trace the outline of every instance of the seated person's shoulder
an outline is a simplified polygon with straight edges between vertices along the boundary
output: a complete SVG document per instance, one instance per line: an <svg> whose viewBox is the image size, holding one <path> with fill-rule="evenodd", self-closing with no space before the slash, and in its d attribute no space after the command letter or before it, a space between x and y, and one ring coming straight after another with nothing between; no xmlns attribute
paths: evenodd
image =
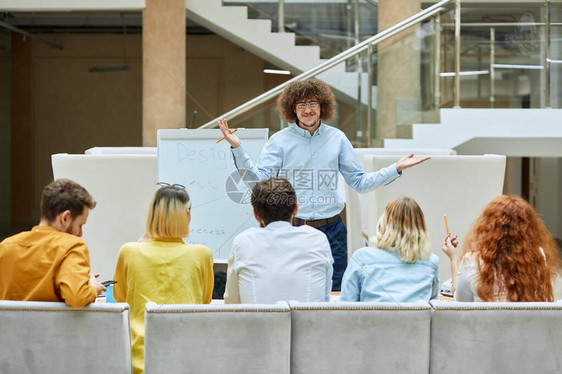
<svg viewBox="0 0 562 374"><path fill-rule="evenodd" d="M62 246L67 246L70 248L78 247L82 246L86 247L86 245L83 239L82 238L68 233L58 231L50 234L60 238L60 243L64 245Z"/></svg>
<svg viewBox="0 0 562 374"><path fill-rule="evenodd" d="M375 247L365 246L367 247L363 247L359 248L355 251L354 251L352 256L356 259L368 258L379 257L384 257L385 255L385 251L381 251L381 250Z"/></svg>
<svg viewBox="0 0 562 374"><path fill-rule="evenodd" d="M430 256L429 261L433 262L431 263L437 263L438 265L439 261L439 257L435 254L432 253Z"/></svg>
<svg viewBox="0 0 562 374"><path fill-rule="evenodd" d="M148 242L140 242L136 241L138 242L128 242L123 244L120 249L120 252L128 252L138 250L147 245Z"/></svg>
<svg viewBox="0 0 562 374"><path fill-rule="evenodd" d="M212 256L212 252L210 248L204 245L200 244L187 244L187 247L188 245L190 251L204 257Z"/></svg>
<svg viewBox="0 0 562 374"><path fill-rule="evenodd" d="M304 236L305 236L319 240L323 240L324 239L328 240L326 234L319 230L310 226L306 225L301 225L303 226L293 227L293 231L296 233L300 233Z"/></svg>
<svg viewBox="0 0 562 374"><path fill-rule="evenodd" d="M438 269L439 263L439 257L435 254L432 253L430 256L430 257L427 262L431 264L431 265L437 269Z"/></svg>
<svg viewBox="0 0 562 374"><path fill-rule="evenodd" d="M18 243L25 238L24 234L26 234L26 232L22 232L6 238L0 242L0 245L10 245L16 243Z"/></svg>
<svg viewBox="0 0 562 374"><path fill-rule="evenodd" d="M394 263L398 261L396 254L393 252L385 250L372 246L367 246L358 249L354 252L352 256L355 261L361 263L367 264L376 263Z"/></svg>

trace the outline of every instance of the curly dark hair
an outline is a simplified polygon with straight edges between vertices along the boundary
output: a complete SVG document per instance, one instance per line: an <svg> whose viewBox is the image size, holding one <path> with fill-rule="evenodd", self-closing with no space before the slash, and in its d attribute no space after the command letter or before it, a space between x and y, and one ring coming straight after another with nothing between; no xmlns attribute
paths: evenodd
<svg viewBox="0 0 562 374"><path fill-rule="evenodd" d="M332 119L336 113L336 102L335 97L328 85L320 80L314 79L309 79L311 80L290 83L278 98L277 105L281 117L290 122L295 122L297 118L295 111L296 103L312 98L316 98L320 103L321 108L320 119L324 121Z"/></svg>

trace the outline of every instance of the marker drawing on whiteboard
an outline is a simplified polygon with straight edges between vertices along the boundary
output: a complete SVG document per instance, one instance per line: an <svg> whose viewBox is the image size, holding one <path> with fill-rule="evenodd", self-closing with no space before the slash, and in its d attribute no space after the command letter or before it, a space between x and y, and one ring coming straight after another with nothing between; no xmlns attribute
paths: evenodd
<svg viewBox="0 0 562 374"><path fill-rule="evenodd" d="M189 146L185 144L179 143L177 145L177 162L198 163L200 164L211 163L220 170L227 169L229 164L228 160L233 159L233 155L229 151L206 146Z"/></svg>
<svg viewBox="0 0 562 374"><path fill-rule="evenodd" d="M202 185L196 180L193 181L188 184L191 186L194 184L198 184L196 185L198 186L202 189L204 189Z"/></svg>

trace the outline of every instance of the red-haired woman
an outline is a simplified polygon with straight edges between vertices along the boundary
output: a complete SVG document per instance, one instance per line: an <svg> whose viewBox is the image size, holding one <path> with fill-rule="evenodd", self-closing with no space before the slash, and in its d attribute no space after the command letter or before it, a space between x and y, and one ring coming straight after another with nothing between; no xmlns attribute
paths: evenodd
<svg viewBox="0 0 562 374"><path fill-rule="evenodd" d="M484 209L481 215L475 222L463 244L463 253L456 250L456 237L452 238L446 237L442 244L442 250L451 258L452 290L457 301L516 301L520 302L539 301L554 301L553 287L559 262L558 247L531 205L519 197L503 195L491 201Z"/></svg>

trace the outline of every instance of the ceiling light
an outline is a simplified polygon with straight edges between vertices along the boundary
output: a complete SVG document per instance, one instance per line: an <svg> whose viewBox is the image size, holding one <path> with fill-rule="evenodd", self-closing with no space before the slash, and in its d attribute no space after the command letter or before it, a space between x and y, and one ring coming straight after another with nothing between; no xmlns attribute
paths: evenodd
<svg viewBox="0 0 562 374"><path fill-rule="evenodd" d="M263 71L264 73L269 74L289 75L291 74L291 72L287 70L274 69L270 68L264 68Z"/></svg>

